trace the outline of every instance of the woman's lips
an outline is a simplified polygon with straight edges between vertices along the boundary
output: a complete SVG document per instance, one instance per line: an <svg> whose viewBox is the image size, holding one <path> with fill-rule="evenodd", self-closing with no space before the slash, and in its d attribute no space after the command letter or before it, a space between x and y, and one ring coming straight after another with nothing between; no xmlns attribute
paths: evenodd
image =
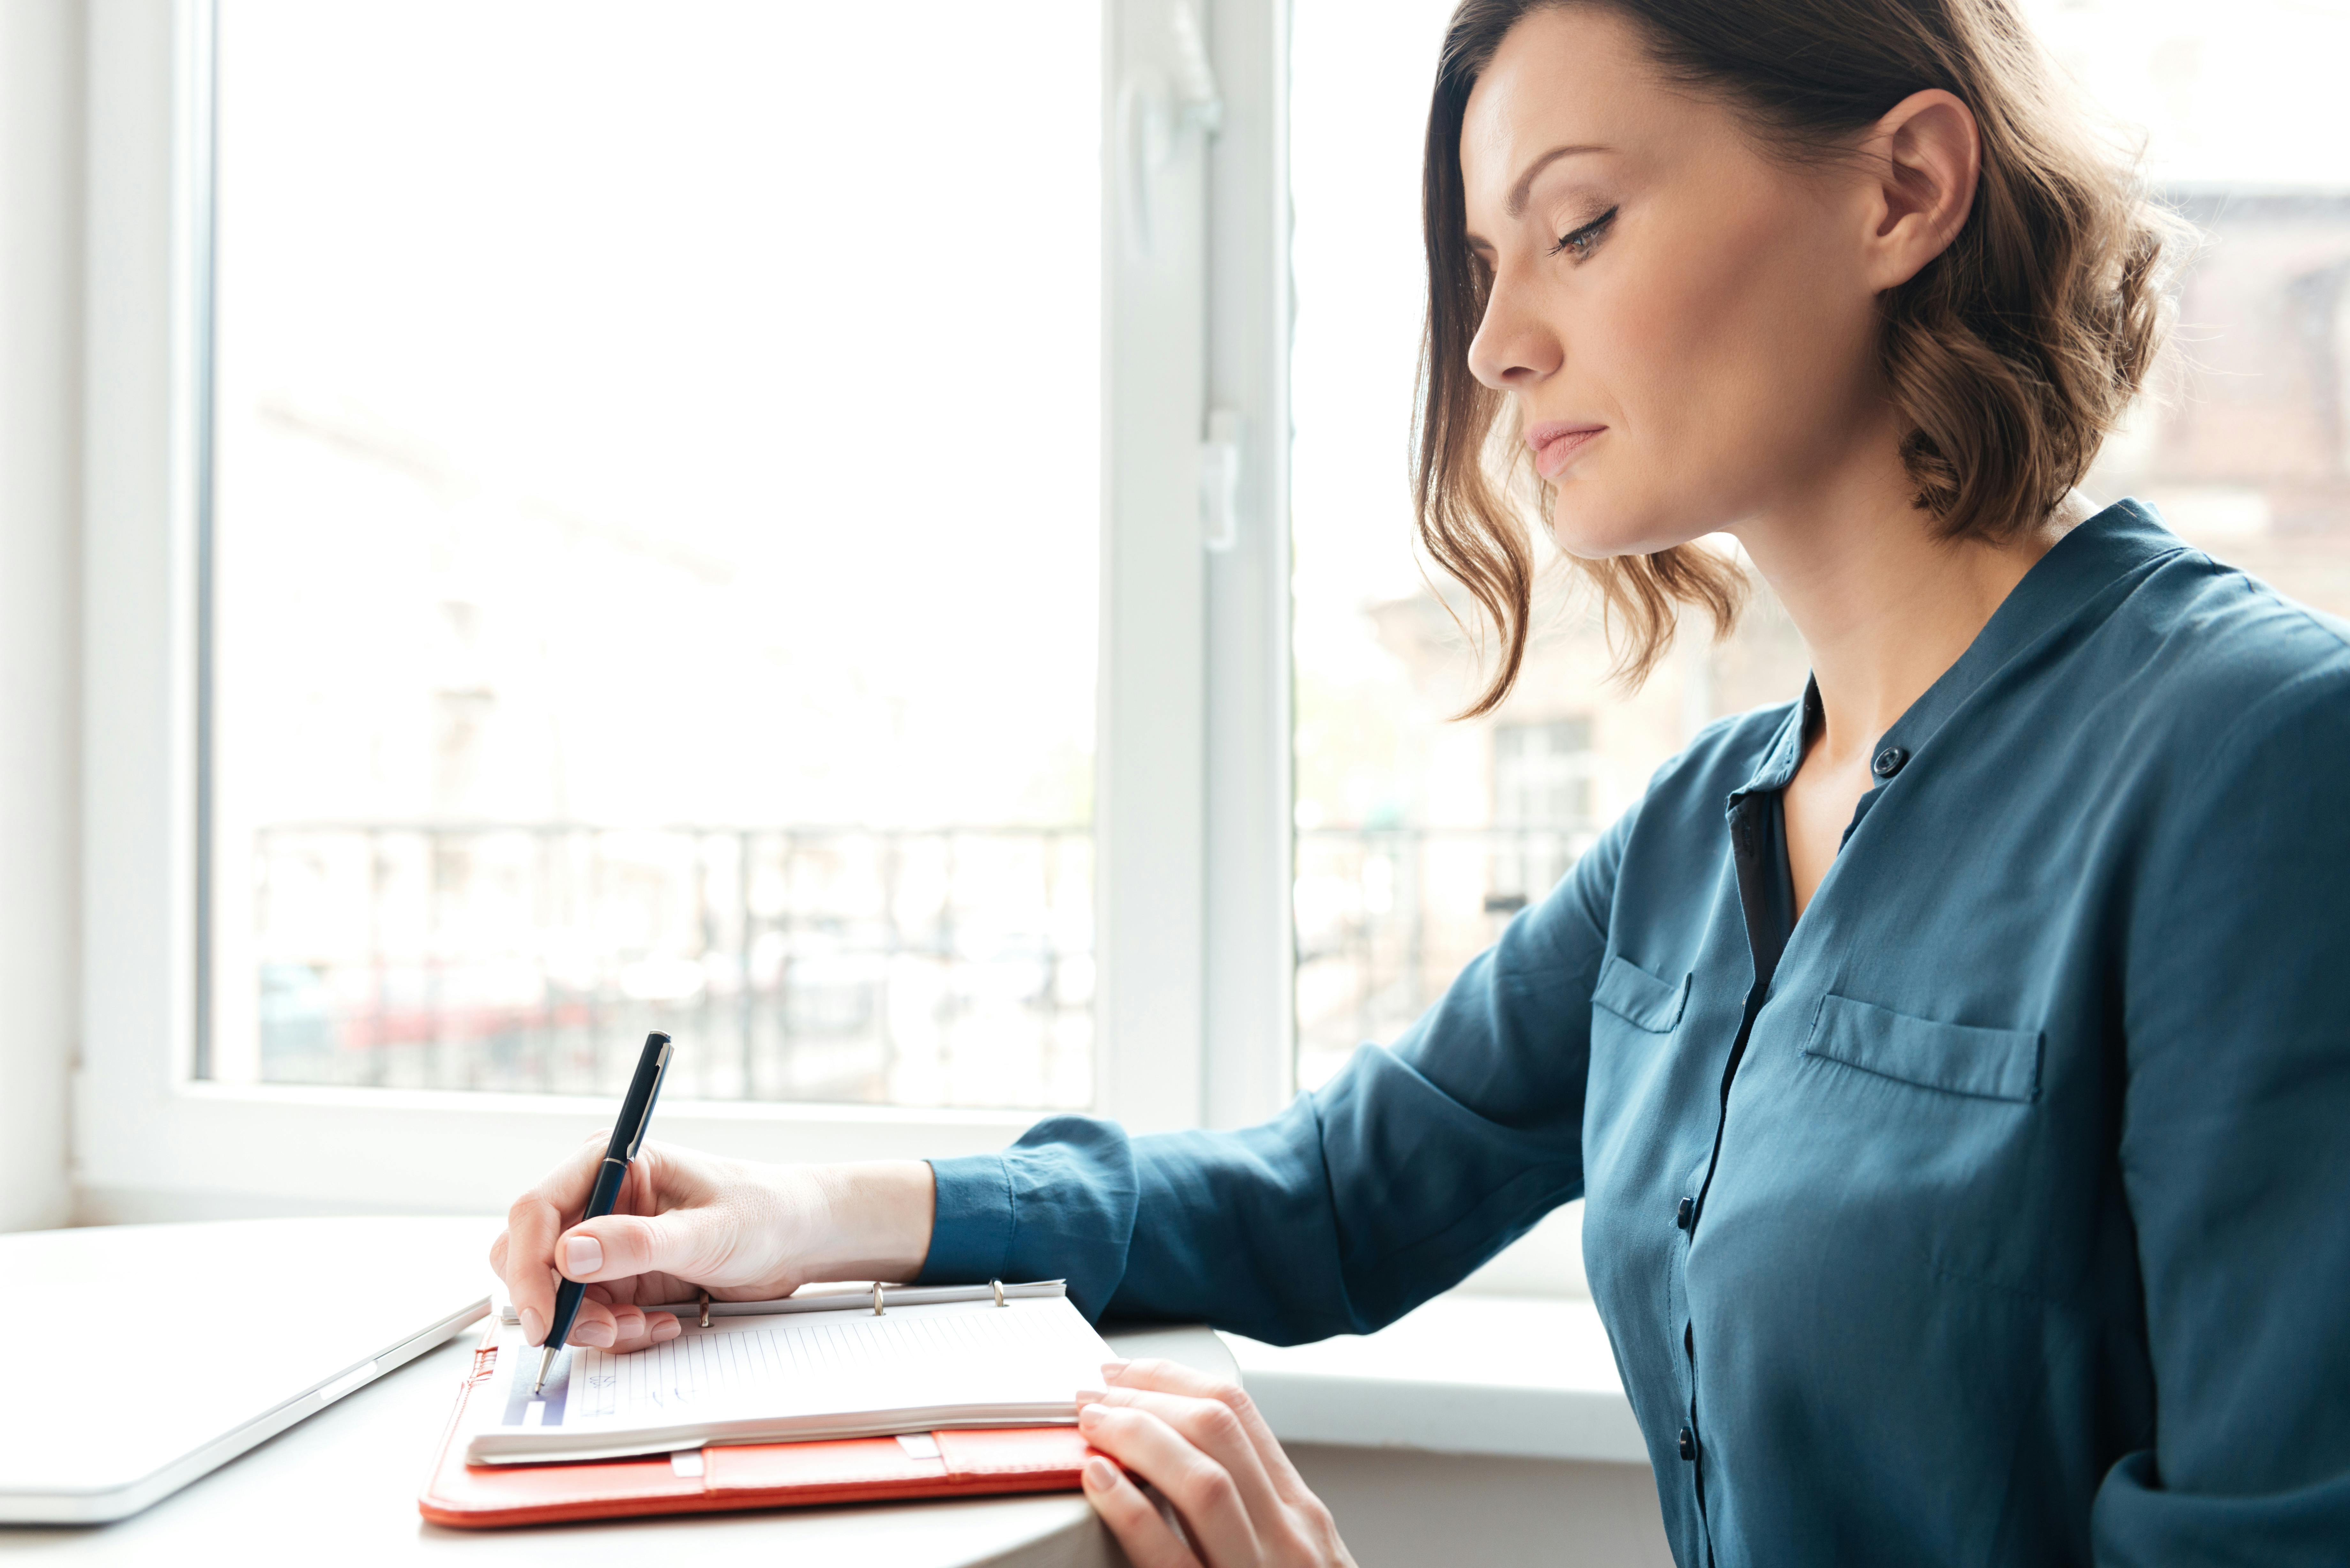
<svg viewBox="0 0 2350 1568"><path fill-rule="evenodd" d="M1603 425L1565 421L1548 421L1528 428L1523 438L1535 453L1535 469L1545 480L1557 478L1571 459L1607 427Z"/></svg>

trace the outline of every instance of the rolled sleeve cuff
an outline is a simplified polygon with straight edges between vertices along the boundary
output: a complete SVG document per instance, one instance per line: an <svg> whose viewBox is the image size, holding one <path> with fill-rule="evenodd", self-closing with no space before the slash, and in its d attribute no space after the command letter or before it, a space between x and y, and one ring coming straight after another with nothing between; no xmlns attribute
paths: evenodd
<svg viewBox="0 0 2350 1568"><path fill-rule="evenodd" d="M1014 1227L1011 1176L1003 1155L992 1154L931 1160L936 1193L933 1229L929 1250L917 1283L956 1283L1005 1278Z"/></svg>

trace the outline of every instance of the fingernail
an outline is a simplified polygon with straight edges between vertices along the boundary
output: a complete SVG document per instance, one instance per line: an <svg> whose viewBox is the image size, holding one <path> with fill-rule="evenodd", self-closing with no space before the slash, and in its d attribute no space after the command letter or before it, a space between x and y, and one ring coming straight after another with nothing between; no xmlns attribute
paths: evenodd
<svg viewBox="0 0 2350 1568"><path fill-rule="evenodd" d="M611 1324L576 1324L568 1337L573 1344L599 1347L608 1346L615 1343L615 1331Z"/></svg>
<svg viewBox="0 0 2350 1568"><path fill-rule="evenodd" d="M564 1273L576 1280L598 1271L603 1267L603 1256L599 1242L594 1237L577 1236L566 1241Z"/></svg>
<svg viewBox="0 0 2350 1568"><path fill-rule="evenodd" d="M1107 1490L1115 1483L1117 1473L1115 1467L1107 1459L1097 1456L1087 1459L1083 1469L1082 1477L1085 1485L1090 1490Z"/></svg>
<svg viewBox="0 0 2350 1568"><path fill-rule="evenodd" d="M656 1343L663 1343L678 1336L681 1332L681 1325L673 1318L655 1324L650 1332L650 1337Z"/></svg>
<svg viewBox="0 0 2350 1568"><path fill-rule="evenodd" d="M1087 1426L1097 1422L1101 1416L1103 1407L1097 1404L1085 1404L1080 1407L1077 1413L1077 1418L1080 1426Z"/></svg>
<svg viewBox="0 0 2350 1568"><path fill-rule="evenodd" d="M1104 1390L1080 1389L1075 1394L1075 1401L1081 1406L1100 1401L1106 1397Z"/></svg>
<svg viewBox="0 0 2350 1568"><path fill-rule="evenodd" d="M1131 1364L1130 1360L1110 1360L1102 1364L1102 1370L1107 1379L1113 1382L1117 1381Z"/></svg>
<svg viewBox="0 0 2350 1568"><path fill-rule="evenodd" d="M525 1308L520 1314L520 1322L527 1345L539 1345L544 1340L546 1329L545 1320L536 1309Z"/></svg>

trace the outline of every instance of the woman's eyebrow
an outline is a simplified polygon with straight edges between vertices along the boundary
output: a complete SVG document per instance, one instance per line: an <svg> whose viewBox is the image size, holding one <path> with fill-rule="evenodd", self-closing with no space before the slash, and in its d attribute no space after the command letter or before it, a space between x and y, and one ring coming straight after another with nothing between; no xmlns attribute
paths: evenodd
<svg viewBox="0 0 2350 1568"><path fill-rule="evenodd" d="M1530 199L1532 184L1541 172L1554 161L1571 155L1607 152L1613 150L1605 146L1591 144L1571 144L1555 148L1538 157L1522 173L1511 191L1505 205L1505 215L1513 220L1523 215Z"/></svg>

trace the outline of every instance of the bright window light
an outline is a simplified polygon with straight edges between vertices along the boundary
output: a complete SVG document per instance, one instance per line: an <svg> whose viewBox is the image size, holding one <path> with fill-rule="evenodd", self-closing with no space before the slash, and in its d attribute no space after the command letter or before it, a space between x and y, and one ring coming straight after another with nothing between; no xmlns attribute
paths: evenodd
<svg viewBox="0 0 2350 1568"><path fill-rule="evenodd" d="M218 45L216 480L212 530L206 1075L224 1081L616 1094L648 1028L691 1039L671 1092L704 1097L962 1106L1082 1106L1093 1101L1093 802L1100 515L1100 5L783 6L745 0L221 0Z"/></svg>

